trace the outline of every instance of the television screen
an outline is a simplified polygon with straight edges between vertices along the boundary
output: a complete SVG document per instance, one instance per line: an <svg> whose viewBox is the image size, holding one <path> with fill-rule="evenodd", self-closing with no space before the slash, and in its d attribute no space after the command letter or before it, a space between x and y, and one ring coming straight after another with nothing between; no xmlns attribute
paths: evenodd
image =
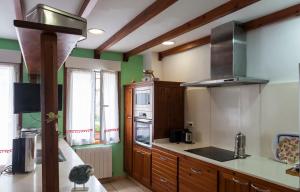
<svg viewBox="0 0 300 192"><path fill-rule="evenodd" d="M14 113L23 113L40 112L40 86L39 84L27 83L14 83ZM61 111L62 109L62 97L63 87L62 85L58 85L58 110Z"/></svg>

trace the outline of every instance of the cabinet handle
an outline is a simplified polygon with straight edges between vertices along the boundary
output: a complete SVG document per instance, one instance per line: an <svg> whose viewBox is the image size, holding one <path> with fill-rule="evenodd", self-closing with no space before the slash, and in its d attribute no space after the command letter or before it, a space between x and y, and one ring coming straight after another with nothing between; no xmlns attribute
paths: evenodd
<svg viewBox="0 0 300 192"><path fill-rule="evenodd" d="M190 168L191 171L196 174L202 174L202 171L201 170L197 170L193 168Z"/></svg>
<svg viewBox="0 0 300 192"><path fill-rule="evenodd" d="M261 189L256 186L253 184L251 184L251 188L252 188L257 191L260 192L272 192L268 189Z"/></svg>
<svg viewBox="0 0 300 192"><path fill-rule="evenodd" d="M128 116L127 119L132 119L132 117Z"/></svg>
<svg viewBox="0 0 300 192"><path fill-rule="evenodd" d="M240 180L233 178L232 179L233 182L241 185L245 185L247 186L250 184L247 182L241 182Z"/></svg>
<svg viewBox="0 0 300 192"><path fill-rule="evenodd" d="M160 156L160 160L165 161L168 159L162 156Z"/></svg>
<svg viewBox="0 0 300 192"><path fill-rule="evenodd" d="M166 183L167 183L167 180L166 179L161 177L160 180L161 182Z"/></svg>

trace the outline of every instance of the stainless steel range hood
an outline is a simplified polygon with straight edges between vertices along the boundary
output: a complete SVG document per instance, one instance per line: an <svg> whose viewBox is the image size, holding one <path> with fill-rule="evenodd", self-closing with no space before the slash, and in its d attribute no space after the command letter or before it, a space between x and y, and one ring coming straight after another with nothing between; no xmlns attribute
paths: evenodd
<svg viewBox="0 0 300 192"><path fill-rule="evenodd" d="M246 74L246 34L242 27L236 22L232 21L233 22L226 23L213 29L211 35L211 79L194 82L182 83L181 86L196 87L209 87L232 86L236 85L257 84L264 84L268 83L268 80L259 79L247 77Z"/></svg>

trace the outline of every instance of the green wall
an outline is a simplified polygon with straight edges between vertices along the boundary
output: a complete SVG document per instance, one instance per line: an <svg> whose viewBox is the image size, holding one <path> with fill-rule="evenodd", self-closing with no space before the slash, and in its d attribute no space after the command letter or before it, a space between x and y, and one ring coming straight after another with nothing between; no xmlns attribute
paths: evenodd
<svg viewBox="0 0 300 192"><path fill-rule="evenodd" d="M143 63L143 56L138 55L130 58L128 62L121 62L121 83L122 87L121 96L121 112L120 139L120 143L112 145L113 153L113 176L121 176L125 174L123 171L123 159L124 127L124 96L124 92L123 85L128 84L133 81L140 81L142 77ZM23 114L23 127L40 127L40 113L32 113L30 114ZM17 40L12 40L4 39L0 38L0 49L20 50ZM93 50L79 48L75 48L71 54L72 56L89 58L93 58ZM101 59L106 60L122 61L122 54L115 52L105 52L101 54ZM63 125L63 113L59 111L59 128L61 132ZM28 72L24 64L23 71L23 78L24 82L28 82ZM63 84L63 67L58 73L58 83Z"/></svg>

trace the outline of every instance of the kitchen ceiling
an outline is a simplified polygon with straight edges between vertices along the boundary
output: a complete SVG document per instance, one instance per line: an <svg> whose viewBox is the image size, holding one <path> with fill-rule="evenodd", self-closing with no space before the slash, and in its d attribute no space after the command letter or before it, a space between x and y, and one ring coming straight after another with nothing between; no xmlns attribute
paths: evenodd
<svg viewBox="0 0 300 192"><path fill-rule="evenodd" d="M108 49L114 51L126 52L162 34L167 32L180 25L196 17L229 1L230 0L178 0L178 1L134 31L126 37ZM102 35L97 35L89 34L86 40L78 43L78 47L94 49L103 43L141 12L156 0L99 0L87 19L88 23L88 28L97 28L102 29L106 32ZM165 50L210 34L211 28L228 21L233 20L244 22L293 5L300 3L300 0L262 0L243 9L219 19L204 26L182 35L171 40L177 44L170 46L159 45L147 50L156 52ZM16 33L12 23L15 18L15 12L12 0L1 0L0 13L0 21L1 25L0 34L0 38L17 39ZM77 15L84 0L23 0L25 13L37 4L40 3L48 5Z"/></svg>

